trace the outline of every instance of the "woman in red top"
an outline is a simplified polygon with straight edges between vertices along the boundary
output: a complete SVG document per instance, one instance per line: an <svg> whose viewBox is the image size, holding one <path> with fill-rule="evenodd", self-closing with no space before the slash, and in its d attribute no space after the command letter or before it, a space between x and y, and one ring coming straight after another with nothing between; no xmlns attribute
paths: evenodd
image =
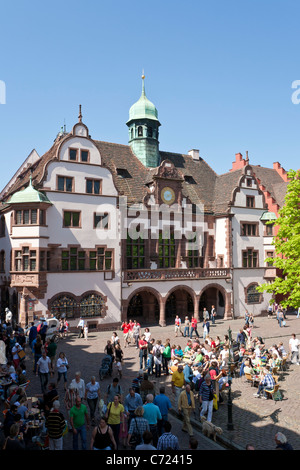
<svg viewBox="0 0 300 470"><path fill-rule="evenodd" d="M194 317L192 317L191 322L191 329L190 338L192 338L193 331L194 333L195 331L196 336L199 337L199 335L197 329L197 319Z"/></svg>
<svg viewBox="0 0 300 470"><path fill-rule="evenodd" d="M122 331L123 329L124 341L124 348L126 348L126 346L128 343L128 339L129 335L130 327L129 323L127 323L124 321L121 327Z"/></svg>

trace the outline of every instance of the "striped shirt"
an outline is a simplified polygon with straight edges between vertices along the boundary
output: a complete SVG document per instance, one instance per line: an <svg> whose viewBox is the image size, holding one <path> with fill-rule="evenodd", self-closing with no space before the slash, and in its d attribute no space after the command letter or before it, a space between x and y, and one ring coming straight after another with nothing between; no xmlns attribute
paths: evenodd
<svg viewBox="0 0 300 470"><path fill-rule="evenodd" d="M208 386L205 381L201 384L199 392L199 396L201 396L203 401L209 401L210 392L214 393L213 387L212 383Z"/></svg>
<svg viewBox="0 0 300 470"><path fill-rule="evenodd" d="M57 411L51 411L48 416L46 420L46 429L47 427L49 437L53 439L57 439L61 437L62 437L66 424L63 414Z"/></svg>

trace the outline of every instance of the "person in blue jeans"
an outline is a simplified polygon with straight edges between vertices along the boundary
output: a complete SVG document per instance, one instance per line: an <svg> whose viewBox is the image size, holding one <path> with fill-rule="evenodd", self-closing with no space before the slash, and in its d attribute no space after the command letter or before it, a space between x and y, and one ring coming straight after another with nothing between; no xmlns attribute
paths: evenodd
<svg viewBox="0 0 300 470"><path fill-rule="evenodd" d="M190 321L188 317L188 316L185 317L184 328L184 337L189 337L190 329Z"/></svg>
<svg viewBox="0 0 300 470"><path fill-rule="evenodd" d="M78 439L80 435L81 440L82 450L87 450L87 428L89 428L89 418L88 411L86 405L82 404L80 396L77 396L76 399L75 404L70 410L70 422L73 434L73 450L78 450Z"/></svg>

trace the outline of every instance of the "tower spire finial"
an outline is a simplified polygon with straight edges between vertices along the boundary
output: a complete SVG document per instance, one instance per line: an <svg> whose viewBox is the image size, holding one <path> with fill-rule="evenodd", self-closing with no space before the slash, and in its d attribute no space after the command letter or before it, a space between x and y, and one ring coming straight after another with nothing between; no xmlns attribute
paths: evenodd
<svg viewBox="0 0 300 470"><path fill-rule="evenodd" d="M82 121L82 116L81 107L81 103L79 106L79 113L78 117L80 124Z"/></svg>
<svg viewBox="0 0 300 470"><path fill-rule="evenodd" d="M145 95L145 86L144 81L145 77L144 70L143 68L141 79L142 77L142 95Z"/></svg>

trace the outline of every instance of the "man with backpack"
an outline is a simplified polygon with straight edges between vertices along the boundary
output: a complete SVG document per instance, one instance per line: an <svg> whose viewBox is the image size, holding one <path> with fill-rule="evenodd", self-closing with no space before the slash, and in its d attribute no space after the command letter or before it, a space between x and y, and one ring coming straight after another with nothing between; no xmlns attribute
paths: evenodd
<svg viewBox="0 0 300 470"><path fill-rule="evenodd" d="M119 384L119 380L116 376L116 378L114 378L112 384L108 385L105 397L106 403L108 403L113 402L115 395L120 395L120 400L122 403L123 399L123 391L121 385Z"/></svg>

